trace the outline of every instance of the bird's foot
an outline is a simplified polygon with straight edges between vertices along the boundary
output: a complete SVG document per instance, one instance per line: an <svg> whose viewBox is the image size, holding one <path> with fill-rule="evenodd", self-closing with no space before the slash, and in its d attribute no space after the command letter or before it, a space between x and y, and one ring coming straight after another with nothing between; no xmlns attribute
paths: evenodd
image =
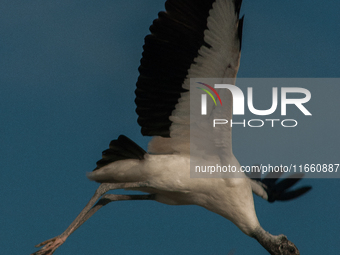
<svg viewBox="0 0 340 255"><path fill-rule="evenodd" d="M305 186L294 190L288 190L293 186L302 179L304 175L299 173L290 175L288 178L278 181L284 172L283 170L278 172L272 172L268 174L263 178L260 177L261 173L257 174L252 174L248 176L250 178L259 183L263 188L266 192L268 196L268 202L273 202L277 200L284 201L293 199L298 197L304 194L309 191L313 187L309 186Z"/></svg>
<svg viewBox="0 0 340 255"><path fill-rule="evenodd" d="M52 255L56 249L64 243L66 239L65 237L58 236L53 238L52 238L41 243L35 246L36 247L42 247L40 250L30 255Z"/></svg>

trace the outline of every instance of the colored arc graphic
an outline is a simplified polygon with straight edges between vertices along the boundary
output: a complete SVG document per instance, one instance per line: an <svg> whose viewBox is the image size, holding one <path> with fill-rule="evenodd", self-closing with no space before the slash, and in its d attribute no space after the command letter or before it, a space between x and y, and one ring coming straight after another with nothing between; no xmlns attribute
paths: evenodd
<svg viewBox="0 0 340 255"><path fill-rule="evenodd" d="M215 104L216 107L217 105L216 100L215 99L211 93L207 90L199 87L197 87L197 88L202 90L206 92L206 93L210 95L210 96L213 100Z"/></svg>
<svg viewBox="0 0 340 255"><path fill-rule="evenodd" d="M210 89L210 90L214 92L214 93L217 97L218 98L221 105L222 107L222 102L220 98L220 97L215 89L209 85L201 82L196 82L198 83L205 86ZM216 101L213 96L209 91L205 89L199 88L200 89L204 91L208 94L210 95L210 96L213 100L215 104L216 105L217 105Z"/></svg>

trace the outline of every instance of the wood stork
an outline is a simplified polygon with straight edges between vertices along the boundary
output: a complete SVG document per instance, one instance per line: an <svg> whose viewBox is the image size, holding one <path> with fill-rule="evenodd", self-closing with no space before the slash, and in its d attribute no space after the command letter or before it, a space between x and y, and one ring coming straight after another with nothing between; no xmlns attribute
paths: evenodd
<svg viewBox="0 0 340 255"><path fill-rule="evenodd" d="M311 187L305 187L289 192L285 191L295 184L298 179L287 179L277 183L277 178L262 180L258 178L252 179L241 173L235 178L190 178L190 125L199 121L196 115L190 116L190 78L206 78L212 77L221 79L228 78L234 82L239 67L243 18L239 18L240 9L242 0L167 0L165 4L166 12L161 12L150 28L151 34L146 36L143 55L139 69L140 75L137 82L136 97L138 120L143 135L153 137L148 146L148 153L124 135L112 141L109 148L103 152L103 158L97 162L97 168L86 176L101 184L86 206L70 226L61 235L36 245L43 248L32 254L39 255L52 254L74 231L100 208L110 202L121 200L152 200L171 205L199 205L228 219L236 225L247 235L255 239L272 255L300 254L296 246L283 235L275 236L268 233L261 226L256 216L252 192L269 201L292 199L307 192ZM223 127L211 135L210 140L196 144L203 152L207 147L216 149L220 162L241 166L232 153L231 140L231 128ZM224 116L231 119L232 99L228 93L220 93L225 109ZM116 189L136 190L148 193L145 195L127 195L105 194L107 191ZM195 131L198 135L204 131L198 126ZM211 107L209 114L214 114L217 108Z"/></svg>

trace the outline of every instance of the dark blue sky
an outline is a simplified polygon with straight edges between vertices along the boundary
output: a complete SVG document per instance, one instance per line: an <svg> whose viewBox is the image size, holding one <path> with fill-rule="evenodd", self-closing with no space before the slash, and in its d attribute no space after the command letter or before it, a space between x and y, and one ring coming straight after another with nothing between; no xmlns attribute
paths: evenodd
<svg viewBox="0 0 340 255"><path fill-rule="evenodd" d="M164 1L139 0L91 1L15 1L0 2L0 114L1 164L0 187L1 191L0 240L1 254L29 254L35 250L33 245L62 233L85 205L99 185L86 179L85 173L92 170L111 140L123 133L145 148L149 139L141 136L135 113L134 92L144 37L157 13L164 8ZM196 206L169 206L153 202L115 202L102 209L72 235L55 254L225 254L234 249L235 255L248 254L265 254L264 249L254 240L246 236L235 226L224 218ZM245 15L242 56L239 77L278 78L339 78L339 63L340 19L338 13L340 5L337 0L324 2L311 0L273 2L244 0L242 11ZM297 246L303 254L339 254L340 232L339 179L305 179L298 185L313 185L313 190L308 194L292 202L270 204L255 197L257 214L262 226L272 234L286 234ZM296 133L279 135L271 133L245 134L235 131L233 150L242 165L256 164L263 158L270 160L284 158L289 164L292 159L301 159L302 163L339 163L339 104L337 100L340 88L336 86L324 86L324 97L318 97L311 87L312 98L322 98L313 102L313 119Z"/></svg>

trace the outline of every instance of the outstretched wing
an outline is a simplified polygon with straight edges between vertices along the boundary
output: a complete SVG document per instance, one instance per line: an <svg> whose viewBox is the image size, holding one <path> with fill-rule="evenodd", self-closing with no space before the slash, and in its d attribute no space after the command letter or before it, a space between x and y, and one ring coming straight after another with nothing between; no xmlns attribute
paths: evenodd
<svg viewBox="0 0 340 255"><path fill-rule="evenodd" d="M139 69L140 75L137 82L136 96L137 114L139 115L138 122L142 129L142 134L148 136L157 136L149 143L149 151L156 153L169 153L175 151L183 153L189 151L190 129L190 78L220 78L222 83L223 78L235 78L238 70L240 54L242 22L239 18L241 0L168 0L165 4L166 12L159 12L159 17L155 20L150 28L151 34L146 36L143 55ZM227 93L220 94L224 105L227 109L224 114L225 118L231 117L231 95ZM191 123L199 122L198 113L191 112ZM210 104L208 115L212 114L215 108ZM230 132L229 140L231 136L231 130L227 128L226 132ZM200 132L207 132L203 128Z"/></svg>

